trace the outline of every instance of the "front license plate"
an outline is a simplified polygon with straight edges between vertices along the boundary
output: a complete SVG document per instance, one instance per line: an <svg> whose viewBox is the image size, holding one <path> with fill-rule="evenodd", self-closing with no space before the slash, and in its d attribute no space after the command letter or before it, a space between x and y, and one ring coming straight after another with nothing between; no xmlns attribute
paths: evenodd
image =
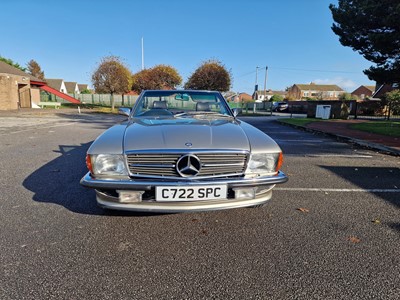
<svg viewBox="0 0 400 300"><path fill-rule="evenodd" d="M156 187L156 201L193 201L206 200L225 199L227 196L227 185L211 185L209 186L194 186L186 187L178 186L160 187Z"/></svg>

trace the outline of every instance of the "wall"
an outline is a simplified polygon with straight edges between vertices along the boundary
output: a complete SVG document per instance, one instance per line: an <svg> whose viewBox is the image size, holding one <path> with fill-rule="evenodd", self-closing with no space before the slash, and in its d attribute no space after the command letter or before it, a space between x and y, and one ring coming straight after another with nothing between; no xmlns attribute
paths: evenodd
<svg viewBox="0 0 400 300"><path fill-rule="evenodd" d="M18 102L19 104L19 97L18 84L29 84L29 79L25 77L2 73L0 76L0 110L17 110L19 107Z"/></svg>
<svg viewBox="0 0 400 300"><path fill-rule="evenodd" d="M31 99L32 103L38 104L40 101L40 89L36 88L31 88Z"/></svg>

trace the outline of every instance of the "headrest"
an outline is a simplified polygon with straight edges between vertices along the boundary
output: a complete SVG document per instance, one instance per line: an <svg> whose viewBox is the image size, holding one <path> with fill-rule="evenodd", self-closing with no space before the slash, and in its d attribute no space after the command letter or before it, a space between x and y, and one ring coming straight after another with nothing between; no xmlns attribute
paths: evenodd
<svg viewBox="0 0 400 300"><path fill-rule="evenodd" d="M167 109L167 101L154 101L153 104L153 108L156 109Z"/></svg>
<svg viewBox="0 0 400 300"><path fill-rule="evenodd" d="M204 102L198 102L196 105L196 111L210 111L210 107L208 103Z"/></svg>

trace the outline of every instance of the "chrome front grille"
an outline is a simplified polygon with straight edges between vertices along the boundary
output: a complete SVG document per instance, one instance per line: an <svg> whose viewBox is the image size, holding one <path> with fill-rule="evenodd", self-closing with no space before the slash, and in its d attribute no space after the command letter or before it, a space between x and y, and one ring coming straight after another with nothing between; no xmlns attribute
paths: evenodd
<svg viewBox="0 0 400 300"><path fill-rule="evenodd" d="M187 153L152 153L142 152L140 153L131 153L127 154L127 163L129 167L130 175L134 177L157 178L182 178L177 171L176 168L177 163L180 158ZM201 166L199 173L195 176L188 178L198 179L202 178L217 177L240 176L244 174L248 159L248 154L245 152L189 152L199 159Z"/></svg>

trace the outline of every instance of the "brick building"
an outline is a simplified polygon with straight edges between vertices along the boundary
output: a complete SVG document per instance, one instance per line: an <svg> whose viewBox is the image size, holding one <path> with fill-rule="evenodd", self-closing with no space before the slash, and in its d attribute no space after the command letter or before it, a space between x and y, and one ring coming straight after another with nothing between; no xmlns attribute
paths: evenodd
<svg viewBox="0 0 400 300"><path fill-rule="evenodd" d="M372 96L375 90L375 86L370 86L362 85L359 87L350 94L354 96L361 100L365 100L367 98L373 97Z"/></svg>
<svg viewBox="0 0 400 300"><path fill-rule="evenodd" d="M38 103L40 100L40 93L39 86L44 84L43 81L8 64L0 60L0 110L15 110L19 108L32 108L32 103Z"/></svg>
<svg viewBox="0 0 400 300"><path fill-rule="evenodd" d="M309 99L322 100L339 100L340 95L346 92L337 85L323 85L312 83L309 84L295 84L288 89L288 98L295 100L305 100Z"/></svg>

